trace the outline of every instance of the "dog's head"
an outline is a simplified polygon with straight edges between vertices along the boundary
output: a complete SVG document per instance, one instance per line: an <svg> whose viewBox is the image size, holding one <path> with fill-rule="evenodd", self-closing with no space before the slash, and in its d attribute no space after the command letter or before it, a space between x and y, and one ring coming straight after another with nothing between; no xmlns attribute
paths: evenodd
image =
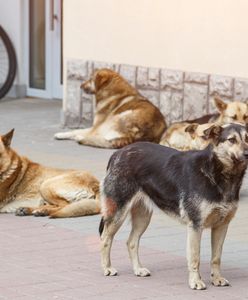
<svg viewBox="0 0 248 300"><path fill-rule="evenodd" d="M94 71L92 75L89 80L86 81L81 84L81 88L87 93L90 94L94 94L96 93L110 83L110 82L117 74L117 73L109 69L101 69Z"/></svg>
<svg viewBox="0 0 248 300"><path fill-rule="evenodd" d="M212 128L209 128L209 132L208 134L212 137L213 141L213 150L216 155L226 168L231 168L235 169L239 166L246 166L248 162L248 131L246 126L239 124L228 124L221 126L216 126Z"/></svg>
<svg viewBox="0 0 248 300"><path fill-rule="evenodd" d="M7 169L11 161L11 154L12 152L10 147L12 138L14 133L14 129L13 129L6 134L0 136L0 173L1 173Z"/></svg>
<svg viewBox="0 0 248 300"><path fill-rule="evenodd" d="M171 147L176 149L185 151L186 150L201 150L207 147L212 141L212 136L209 135L209 128L212 128L216 125L213 123L200 124L196 123L190 123L184 122L186 123L176 123L169 127L162 138L160 144Z"/></svg>
<svg viewBox="0 0 248 300"><path fill-rule="evenodd" d="M245 103L237 101L226 103L219 97L216 96L214 99L215 105L218 110L220 114L219 120L221 124L237 123L242 124L248 124L248 105Z"/></svg>
<svg viewBox="0 0 248 300"><path fill-rule="evenodd" d="M189 134L190 138L188 142L190 146L189 148L193 150L201 150L205 148L209 145L209 143L213 142L213 135L209 134L209 133L214 131L216 126L214 123L210 123L202 124L193 123L188 125L185 128L185 132Z"/></svg>

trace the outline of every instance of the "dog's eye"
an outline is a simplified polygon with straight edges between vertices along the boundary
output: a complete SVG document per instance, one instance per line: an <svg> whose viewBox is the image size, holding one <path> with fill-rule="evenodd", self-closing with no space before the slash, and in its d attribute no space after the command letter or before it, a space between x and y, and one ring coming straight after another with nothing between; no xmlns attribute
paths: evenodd
<svg viewBox="0 0 248 300"><path fill-rule="evenodd" d="M232 120L237 120L237 115L236 114L230 118L234 119Z"/></svg>
<svg viewBox="0 0 248 300"><path fill-rule="evenodd" d="M234 138L229 138L228 141L233 144L236 143L236 138L232 137Z"/></svg>
<svg viewBox="0 0 248 300"><path fill-rule="evenodd" d="M248 117L248 115L244 115L243 119L246 120Z"/></svg>
<svg viewBox="0 0 248 300"><path fill-rule="evenodd" d="M248 135L246 135L245 138L245 142L248 143Z"/></svg>

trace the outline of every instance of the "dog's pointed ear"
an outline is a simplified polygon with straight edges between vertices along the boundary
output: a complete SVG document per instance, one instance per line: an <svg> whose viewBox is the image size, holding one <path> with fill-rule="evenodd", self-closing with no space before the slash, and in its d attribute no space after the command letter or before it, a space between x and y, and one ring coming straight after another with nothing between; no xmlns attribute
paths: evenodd
<svg viewBox="0 0 248 300"><path fill-rule="evenodd" d="M214 101L215 105L219 112L223 112L225 109L226 111L227 105L219 96L215 96L214 99Z"/></svg>
<svg viewBox="0 0 248 300"><path fill-rule="evenodd" d="M209 138L215 139L220 136L221 133L223 129L221 126L217 125L213 125L203 131L204 135L206 139L211 139Z"/></svg>
<svg viewBox="0 0 248 300"><path fill-rule="evenodd" d="M103 87L103 86L107 85L110 79L111 79L110 72L111 74L110 70L106 69L101 69L96 72L95 81L95 86L97 91Z"/></svg>
<svg viewBox="0 0 248 300"><path fill-rule="evenodd" d="M187 132L193 137L194 137L196 130L199 124L195 123L193 123L189 125L185 128L185 132Z"/></svg>
<svg viewBox="0 0 248 300"><path fill-rule="evenodd" d="M10 147L10 146L14 132L14 129L13 129L6 134L1 137L2 141L5 146L6 147Z"/></svg>

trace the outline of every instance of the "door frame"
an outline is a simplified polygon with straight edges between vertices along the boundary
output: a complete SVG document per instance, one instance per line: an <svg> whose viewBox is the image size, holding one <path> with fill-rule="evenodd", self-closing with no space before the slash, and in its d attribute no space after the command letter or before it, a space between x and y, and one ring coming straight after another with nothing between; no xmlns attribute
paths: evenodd
<svg viewBox="0 0 248 300"><path fill-rule="evenodd" d="M57 30L52 31L50 27L51 25L51 17L52 2L54 3L54 10L55 9L63 9L56 5L60 2L62 6L62 0L45 0L45 31L46 35L45 44L45 89L38 89L29 87L30 82L29 77L30 59L29 61L30 55L29 30L30 26L29 9L29 0L24 0L24 10L23 14L24 20L24 50L25 72L25 79L27 86L27 96L44 98L48 99L52 99L54 98L59 99L63 99L63 86L60 84L55 87L53 79L57 77L60 82L61 73L60 66L58 63L58 57L60 57L61 53L60 41L54 39L54 34L60 34L60 26L57 26ZM54 75L55 70L60 70L55 74ZM58 52L54 51L56 45L57 46L56 51ZM60 22L62 22L60 13ZM57 45L54 43L57 42Z"/></svg>

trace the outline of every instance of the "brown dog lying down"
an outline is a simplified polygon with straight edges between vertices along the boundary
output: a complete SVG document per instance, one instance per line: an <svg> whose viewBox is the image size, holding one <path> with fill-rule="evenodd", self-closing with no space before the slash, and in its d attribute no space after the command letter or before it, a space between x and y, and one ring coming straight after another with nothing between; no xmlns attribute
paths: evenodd
<svg viewBox="0 0 248 300"><path fill-rule="evenodd" d="M144 97L122 77L117 73L109 69L100 69L94 73L90 79L81 85L86 93L95 94L96 102L96 110L93 125L91 128L75 130L68 132L64 132L55 134L55 139L69 139L74 140L84 145L106 148L120 148L131 143L138 141L148 141L158 143L166 127L166 124L163 116L157 107L150 102Z"/></svg>
<svg viewBox="0 0 248 300"><path fill-rule="evenodd" d="M234 123L244 124L248 124L248 107L247 103L236 101L225 103L220 97L216 96L214 99L214 103L219 113L206 115L196 119L192 120L187 120L184 122L193 123L203 124L206 123L211 123L213 122L220 125Z"/></svg>
<svg viewBox="0 0 248 300"><path fill-rule="evenodd" d="M201 150L207 147L212 141L212 137L210 134L216 125L213 123L200 124L192 123L192 124L185 122L175 123L168 128L165 133L161 139L160 144L169 147L177 149L182 151L193 150Z"/></svg>
<svg viewBox="0 0 248 300"><path fill-rule="evenodd" d="M19 156L10 146L14 130L0 137L0 213L15 213L20 216L27 215L43 216L48 215L53 218L72 217L96 214L100 213L99 188L99 183L97 179L90 174L84 171L62 170L45 167L31 161L25 157Z"/></svg>

